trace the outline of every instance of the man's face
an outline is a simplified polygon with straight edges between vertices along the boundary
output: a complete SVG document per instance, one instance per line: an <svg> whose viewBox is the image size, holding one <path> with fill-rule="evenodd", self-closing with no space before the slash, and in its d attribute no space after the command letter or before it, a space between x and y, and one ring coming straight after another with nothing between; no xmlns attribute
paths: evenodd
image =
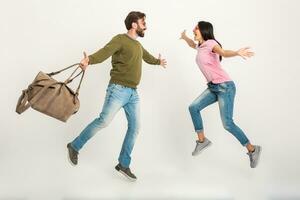
<svg viewBox="0 0 300 200"><path fill-rule="evenodd" d="M144 18L140 19L137 21L137 25L136 32L139 37L144 37L145 31L147 29L145 20L145 16Z"/></svg>

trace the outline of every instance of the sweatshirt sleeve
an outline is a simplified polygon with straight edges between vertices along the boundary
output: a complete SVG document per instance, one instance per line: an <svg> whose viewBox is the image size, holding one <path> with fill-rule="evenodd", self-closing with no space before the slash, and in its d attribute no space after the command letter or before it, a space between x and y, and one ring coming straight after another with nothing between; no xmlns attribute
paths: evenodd
<svg viewBox="0 0 300 200"><path fill-rule="evenodd" d="M88 56L89 58L89 64L93 65L94 64L100 63L104 61L109 57L113 55L113 54L119 50L120 50L121 46L120 40L118 36L118 35L114 37L113 37L109 43L108 43L102 48L93 54Z"/></svg>
<svg viewBox="0 0 300 200"><path fill-rule="evenodd" d="M143 59L146 63L154 65L160 65L160 60L151 55L148 51L143 48Z"/></svg>

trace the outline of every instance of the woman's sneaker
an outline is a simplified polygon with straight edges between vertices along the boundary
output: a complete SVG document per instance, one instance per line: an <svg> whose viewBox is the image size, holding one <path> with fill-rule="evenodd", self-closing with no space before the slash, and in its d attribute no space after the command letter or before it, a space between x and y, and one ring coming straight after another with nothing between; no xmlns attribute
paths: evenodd
<svg viewBox="0 0 300 200"><path fill-rule="evenodd" d="M198 139L196 142L196 146L193 152L192 153L193 156L196 156L200 154L200 152L201 152L206 148L210 146L212 144L211 141L206 138L205 138L203 142L200 142Z"/></svg>
<svg viewBox="0 0 300 200"><path fill-rule="evenodd" d="M249 156L250 162L250 166L251 168L255 168L258 164L262 148L260 147L262 146L254 145L254 150L255 148L254 152L248 152L247 155Z"/></svg>
<svg viewBox="0 0 300 200"><path fill-rule="evenodd" d="M137 177L131 172L130 168L123 167L121 164L119 164L114 168L118 171L131 181L136 181L137 179Z"/></svg>

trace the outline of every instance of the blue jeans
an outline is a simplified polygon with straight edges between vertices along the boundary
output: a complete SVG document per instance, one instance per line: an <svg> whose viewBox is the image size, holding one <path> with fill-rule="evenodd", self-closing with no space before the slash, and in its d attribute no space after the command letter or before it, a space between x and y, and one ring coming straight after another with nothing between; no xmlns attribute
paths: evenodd
<svg viewBox="0 0 300 200"><path fill-rule="evenodd" d="M124 167L129 167L131 160L131 155L136 138L139 130L140 124L140 114L139 97L136 89L131 88L116 84L111 83L107 87L105 101L101 112L98 118L94 119L80 134L79 136L74 139L71 145L76 151L79 151L87 141L95 135L98 131L107 126L108 126L111 121L117 112L122 108L124 108L126 116L128 123L128 127L126 135L119 156L119 163Z"/></svg>
<svg viewBox="0 0 300 200"><path fill-rule="evenodd" d="M234 123L233 118L234 96L235 98L236 89L235 85L233 81L230 81L218 84L208 83L208 87L199 97L195 99L189 107L189 109L194 126L196 132L199 133L203 132L203 124L201 116L200 111L206 107L216 102L220 103L219 104L219 108L222 121L223 127L233 135L243 146L246 146L249 142L248 138L240 128Z"/></svg>

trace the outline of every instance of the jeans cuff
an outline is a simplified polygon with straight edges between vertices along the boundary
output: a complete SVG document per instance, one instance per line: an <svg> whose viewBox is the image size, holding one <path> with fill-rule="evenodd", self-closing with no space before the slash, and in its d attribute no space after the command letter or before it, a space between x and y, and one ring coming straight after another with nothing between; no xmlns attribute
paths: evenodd
<svg viewBox="0 0 300 200"><path fill-rule="evenodd" d="M197 134L202 133L205 131L202 129L197 129L199 130L195 130L195 131Z"/></svg>
<svg viewBox="0 0 300 200"><path fill-rule="evenodd" d="M74 141L70 143L71 147L76 151L79 153L79 149L77 147L74 143Z"/></svg>
<svg viewBox="0 0 300 200"><path fill-rule="evenodd" d="M250 141L248 141L244 144L242 144L244 147L248 145L249 143L250 145Z"/></svg>

